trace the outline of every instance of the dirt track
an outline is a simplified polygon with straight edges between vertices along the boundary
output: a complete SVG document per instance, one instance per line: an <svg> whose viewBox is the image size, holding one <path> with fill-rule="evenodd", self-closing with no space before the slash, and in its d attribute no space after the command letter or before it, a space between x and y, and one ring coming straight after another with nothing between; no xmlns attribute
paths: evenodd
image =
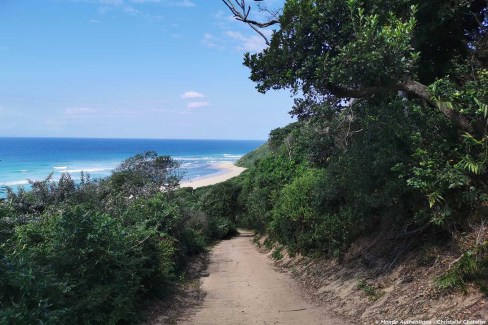
<svg viewBox="0 0 488 325"><path fill-rule="evenodd" d="M344 322L327 316L325 310L318 308L307 302L302 298L299 291L294 288L292 280L285 274L279 272L272 266L272 262L264 255L258 252L256 248L252 243L252 234L241 231L241 235L230 240L223 241L213 248L210 258L209 275L203 279L202 289L205 291L206 295L203 305L189 311L178 324L219 325L248 324L322 324L344 324Z"/></svg>

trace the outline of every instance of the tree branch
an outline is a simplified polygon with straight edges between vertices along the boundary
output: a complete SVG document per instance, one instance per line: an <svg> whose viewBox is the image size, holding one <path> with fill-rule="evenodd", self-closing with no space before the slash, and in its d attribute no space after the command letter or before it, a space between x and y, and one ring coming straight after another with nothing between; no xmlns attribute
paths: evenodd
<svg viewBox="0 0 488 325"><path fill-rule="evenodd" d="M410 95L421 99L430 106L438 109L451 121L462 130L471 133L485 134L484 126L477 124L473 127L470 119L453 109L446 103L434 101L430 93L428 87L416 81L407 81L388 87L367 87L359 89L350 89L336 85L328 84L327 87L333 95L338 97L355 98L364 98L379 94L384 94L393 91L404 91Z"/></svg>
<svg viewBox="0 0 488 325"><path fill-rule="evenodd" d="M402 90L410 94L422 99L427 102L430 106L435 107L441 111L444 115L461 129L466 132L471 133L475 132L481 135L485 133L484 127L481 127L477 122L473 128L473 126L470 119L468 117L461 114L455 110L450 106L447 103L435 101L429 91L427 86L415 81L410 81L398 84L398 90Z"/></svg>
<svg viewBox="0 0 488 325"><path fill-rule="evenodd" d="M266 28L279 23L278 19L271 19L265 22L261 22L248 18L251 11L251 6L247 5L245 0L222 0L227 7L232 13L236 19L247 24L262 37L265 41L268 46L270 44L269 40L258 28ZM261 0L253 0L256 1L263 1Z"/></svg>

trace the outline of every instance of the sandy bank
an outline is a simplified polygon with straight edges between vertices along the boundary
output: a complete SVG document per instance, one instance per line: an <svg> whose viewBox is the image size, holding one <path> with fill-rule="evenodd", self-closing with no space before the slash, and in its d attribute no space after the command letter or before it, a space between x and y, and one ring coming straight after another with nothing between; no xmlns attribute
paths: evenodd
<svg viewBox="0 0 488 325"><path fill-rule="evenodd" d="M219 172L196 179L182 182L179 187L188 187L197 188L211 185L225 181L229 179L237 176L241 174L246 168L236 166L232 163L222 163L215 166L219 171Z"/></svg>

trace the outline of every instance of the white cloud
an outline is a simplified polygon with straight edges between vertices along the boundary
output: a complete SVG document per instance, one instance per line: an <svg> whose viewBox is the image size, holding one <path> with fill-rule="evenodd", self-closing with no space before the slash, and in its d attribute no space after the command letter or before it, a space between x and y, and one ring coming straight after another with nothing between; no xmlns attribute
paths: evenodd
<svg viewBox="0 0 488 325"><path fill-rule="evenodd" d="M111 5L118 6L124 4L124 0L98 0L99 3L106 5Z"/></svg>
<svg viewBox="0 0 488 325"><path fill-rule="evenodd" d="M214 36L214 35L209 33L205 33L202 40L202 43L207 46L213 48L223 48L222 44L221 46L222 41Z"/></svg>
<svg viewBox="0 0 488 325"><path fill-rule="evenodd" d="M95 108L87 107L73 107L65 109L64 114L65 115L59 116L65 119L73 119L93 117L95 116L98 118L131 118L139 116L142 114L142 111L137 109L106 109L100 110Z"/></svg>
<svg viewBox="0 0 488 325"><path fill-rule="evenodd" d="M129 0L130 2L139 4L160 3L167 6L192 7L196 7L196 4L190 0Z"/></svg>
<svg viewBox="0 0 488 325"><path fill-rule="evenodd" d="M142 16L148 19L153 19L155 16L144 12L142 9L145 5L151 5L177 7L196 7L196 4L190 0L59 0L61 1L78 2L91 3L98 6L98 13L103 14L114 11L118 10L131 15L137 15Z"/></svg>
<svg viewBox="0 0 488 325"><path fill-rule="evenodd" d="M186 92L180 96L181 98L186 99L192 99L201 98L205 98L205 95L202 93L201 93L194 91L188 91Z"/></svg>
<svg viewBox="0 0 488 325"><path fill-rule="evenodd" d="M136 9L131 6L124 6L123 11L126 13L133 15L137 15L142 14L142 12Z"/></svg>
<svg viewBox="0 0 488 325"><path fill-rule="evenodd" d="M104 115L107 117L115 117L130 118L135 117L141 115L141 110L133 109L112 109L114 110L110 110Z"/></svg>
<svg viewBox="0 0 488 325"><path fill-rule="evenodd" d="M208 102L190 102L189 104L188 102L187 108L198 108L203 107L210 106L210 103Z"/></svg>
<svg viewBox="0 0 488 325"><path fill-rule="evenodd" d="M250 52L260 52L267 47L264 39L259 35L245 36L238 32L232 31L227 31L226 34L229 37L240 42L242 44L236 48L239 50L244 50Z"/></svg>
<svg viewBox="0 0 488 325"><path fill-rule="evenodd" d="M172 4L176 6L185 7L195 7L196 5L192 1L188 0L181 0L179 1L173 1Z"/></svg>
<svg viewBox="0 0 488 325"><path fill-rule="evenodd" d="M220 20L228 22L236 22L236 20L234 16L227 11L219 10L214 14L214 18L215 18L218 20Z"/></svg>

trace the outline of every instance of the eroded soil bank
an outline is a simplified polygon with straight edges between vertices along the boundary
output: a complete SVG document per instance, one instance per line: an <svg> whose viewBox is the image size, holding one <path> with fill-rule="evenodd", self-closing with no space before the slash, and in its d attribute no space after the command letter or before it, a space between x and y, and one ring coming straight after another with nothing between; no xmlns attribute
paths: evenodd
<svg viewBox="0 0 488 325"><path fill-rule="evenodd" d="M436 287L435 281L456 257L450 256L449 250L432 252L419 256L416 252L406 256L399 264L385 270L370 264L376 259L367 255L372 246L358 243L341 264L331 259L296 256L290 257L285 250L278 247L279 253L269 245L265 245L265 238L255 239L252 233L241 230L239 236L221 242L212 249L204 263L198 263L192 273L195 277L178 296L176 307L167 306L156 312L159 316L150 321L149 325L178 324L186 325L193 324L203 325L234 324L394 324L405 320L409 324L438 324L438 320L455 321L472 321L476 324L488 324L488 297L474 286L469 286L464 294L461 290L442 291Z"/></svg>
<svg viewBox="0 0 488 325"><path fill-rule="evenodd" d="M302 291L307 293L316 305L327 306L329 311L347 319L349 323L362 324L403 324L437 324L488 324L488 297L473 283L467 285L464 291L460 289L440 289L435 280L444 274L456 258L451 248L439 246L413 250L403 255L401 259L385 260L381 258L381 254L377 254L380 249L373 246L385 246L374 238L366 238L355 243L341 263L331 258L314 258L299 256L290 257L285 250L278 246L271 248L264 237L254 241L261 252L271 259L276 249L280 251L280 259L275 261L275 265L292 276Z"/></svg>

